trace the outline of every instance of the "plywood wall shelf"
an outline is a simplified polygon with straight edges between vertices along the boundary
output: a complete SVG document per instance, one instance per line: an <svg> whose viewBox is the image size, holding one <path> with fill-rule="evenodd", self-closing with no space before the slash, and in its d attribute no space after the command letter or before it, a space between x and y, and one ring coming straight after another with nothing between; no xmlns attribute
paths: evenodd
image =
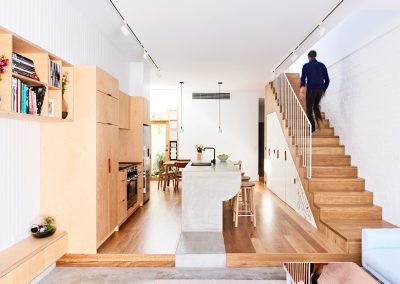
<svg viewBox="0 0 400 284"><path fill-rule="evenodd" d="M69 121L73 120L73 75L73 66L69 63L61 59L38 46L7 30L0 27L0 55L4 55L9 61L6 71L2 76L0 83L0 118L6 118L37 121L43 122L64 121ZM12 83L12 78L16 78L29 87L37 87L39 86L46 87L46 93L43 101L41 115L36 115L17 112L13 106ZM40 80L35 80L12 71L12 55L14 52L19 54L32 60L34 64L35 71ZM49 59L60 65L60 77L66 72L71 73L67 89L67 94L64 94L64 101L62 93L61 86L51 86L49 78L50 70ZM63 119L63 106L68 108L68 113L67 120ZM54 107L52 112L50 107Z"/></svg>
<svg viewBox="0 0 400 284"><path fill-rule="evenodd" d="M68 119L62 119L54 117L52 117L37 115L28 114L11 112L7 111L0 111L0 118L3 118L17 120L31 121L44 122L70 122L73 120L66 118Z"/></svg>
<svg viewBox="0 0 400 284"><path fill-rule="evenodd" d="M47 83L42 82L25 76L18 74L14 72L12 73L12 77L20 79L20 80L26 84L31 87L32 86L47 86Z"/></svg>

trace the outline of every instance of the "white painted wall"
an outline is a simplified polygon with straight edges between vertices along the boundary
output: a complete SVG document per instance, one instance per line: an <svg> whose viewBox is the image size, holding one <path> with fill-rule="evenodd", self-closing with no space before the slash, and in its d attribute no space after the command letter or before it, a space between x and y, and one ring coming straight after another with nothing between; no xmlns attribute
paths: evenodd
<svg viewBox="0 0 400 284"><path fill-rule="evenodd" d="M183 135L179 134L179 158L186 158L193 159L195 156L194 144L202 144L206 146L212 146L216 148L217 153L228 153L232 161L243 160L243 170L253 180L258 180L258 103L259 93L236 92L232 91L230 100L221 100L221 124L223 128L223 134L217 134L218 120L218 100L192 100L192 92L183 92L183 126L185 131ZM212 151L207 151L204 157L208 159L212 158Z"/></svg>
<svg viewBox="0 0 400 284"><path fill-rule="evenodd" d="M383 207L383 219L400 226L400 181L398 177L400 166L400 148L398 147L400 118L400 71L399 67L400 57L400 27L394 28L400 24L400 12L383 11L379 12L359 12L344 22L335 30L328 34L312 48L320 52L320 59L326 63L331 77L331 83L326 96L322 102L322 107L331 121L337 134L341 136L341 143L346 146L346 152L352 156L352 164L359 167L359 176L366 178L366 189L374 193L374 202ZM295 64L290 71L295 72L300 72L301 65Z"/></svg>
<svg viewBox="0 0 400 284"><path fill-rule="evenodd" d="M145 62L131 62L129 65L130 72L129 81L129 95L134 96L143 96L150 100L150 66Z"/></svg>
<svg viewBox="0 0 400 284"><path fill-rule="evenodd" d="M16 33L73 64L80 65L98 65L119 79L121 89L128 92L129 88L129 63L124 61L124 54L120 52L93 26L89 23L81 13L70 5L69 1L54 1L50 0L32 1L14 0L12 1L0 1L2 13L0 21L1 26ZM39 124L35 122L15 121L0 118L0 222L2 226L2 234L0 234L0 250L1 250L28 236L30 225L40 216L40 131ZM18 10L18 18L14 15Z"/></svg>

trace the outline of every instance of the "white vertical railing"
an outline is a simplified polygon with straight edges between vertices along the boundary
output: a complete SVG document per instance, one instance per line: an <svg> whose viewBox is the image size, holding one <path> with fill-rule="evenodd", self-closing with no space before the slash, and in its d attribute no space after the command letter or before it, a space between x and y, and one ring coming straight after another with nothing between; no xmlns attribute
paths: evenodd
<svg viewBox="0 0 400 284"><path fill-rule="evenodd" d="M291 284L295 284L299 283L310 284L312 283L311 270L311 263L285 263L283 267L284 267L287 276L287 280L289 280Z"/></svg>
<svg viewBox="0 0 400 284"><path fill-rule="evenodd" d="M308 178L312 178L312 126L297 96L292 87L286 74L282 73L272 82L277 95L278 103L284 119L287 125L293 143L296 147L301 160L301 165L306 169Z"/></svg>

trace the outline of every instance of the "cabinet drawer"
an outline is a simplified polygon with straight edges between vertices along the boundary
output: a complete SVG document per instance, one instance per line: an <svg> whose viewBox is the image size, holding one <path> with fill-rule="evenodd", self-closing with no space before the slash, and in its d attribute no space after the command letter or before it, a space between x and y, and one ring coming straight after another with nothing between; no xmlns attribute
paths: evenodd
<svg viewBox="0 0 400 284"><path fill-rule="evenodd" d="M117 205L118 209L118 224L122 224L121 223L127 216L127 189L126 180L120 180L119 182L118 197L118 201Z"/></svg>
<svg viewBox="0 0 400 284"><path fill-rule="evenodd" d="M119 108L119 103L117 99L109 95L103 93L99 91L97 91L96 103L97 105L96 114L97 122L104 123L106 123L118 126L119 122L119 116L118 112Z"/></svg>
<svg viewBox="0 0 400 284"><path fill-rule="evenodd" d="M97 90L110 95L113 97L118 99L119 95L119 85L118 80L113 77L102 70L98 68L97 67L96 74L96 80Z"/></svg>

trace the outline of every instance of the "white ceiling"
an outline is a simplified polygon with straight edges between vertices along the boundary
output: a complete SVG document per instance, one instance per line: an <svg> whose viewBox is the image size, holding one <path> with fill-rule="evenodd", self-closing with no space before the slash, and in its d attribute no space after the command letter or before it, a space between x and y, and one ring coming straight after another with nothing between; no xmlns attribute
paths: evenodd
<svg viewBox="0 0 400 284"><path fill-rule="evenodd" d="M299 1L285 0L162 0L115 0L113 1L161 69L161 77L155 76L151 79L153 87L177 86L179 81L186 81L185 87L190 86L192 90L210 90L217 89L217 81L223 81L226 90L262 91L265 84L270 78L270 70L278 64L331 10L340 0L305 0ZM133 39L127 40L120 31L121 22L108 0L70 0L80 7L99 28L123 52L129 54L130 60L141 60L141 51ZM341 11L342 17L352 9ZM351 3L362 1L346 0ZM96 9L89 9L95 5Z"/></svg>

